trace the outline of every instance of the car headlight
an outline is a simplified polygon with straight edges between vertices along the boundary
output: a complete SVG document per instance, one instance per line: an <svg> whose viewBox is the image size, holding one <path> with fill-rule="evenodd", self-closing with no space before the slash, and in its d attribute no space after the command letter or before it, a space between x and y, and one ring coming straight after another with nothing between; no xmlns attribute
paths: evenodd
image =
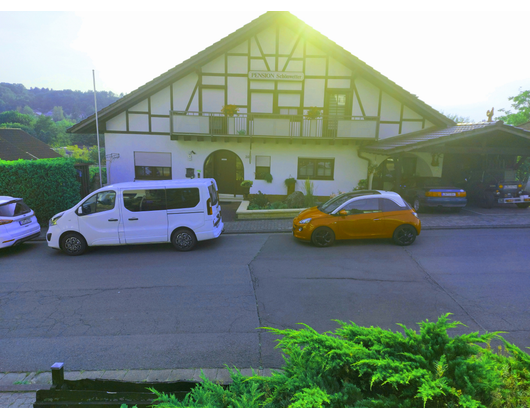
<svg viewBox="0 0 530 420"><path fill-rule="evenodd" d="M300 224L305 224L309 223L312 219L313 218L305 218L307 219L303 219L298 222Z"/></svg>
<svg viewBox="0 0 530 420"><path fill-rule="evenodd" d="M413 211L412 214L417 218L418 218L418 214L417 213Z"/></svg>
<svg viewBox="0 0 530 420"><path fill-rule="evenodd" d="M60 214L53 217L49 220L49 227L54 226L56 225L58 220L63 216L63 213Z"/></svg>

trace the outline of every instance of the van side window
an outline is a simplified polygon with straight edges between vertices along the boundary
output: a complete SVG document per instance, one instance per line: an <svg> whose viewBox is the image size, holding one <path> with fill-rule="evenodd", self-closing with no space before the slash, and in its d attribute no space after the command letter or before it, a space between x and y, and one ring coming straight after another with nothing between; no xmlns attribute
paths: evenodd
<svg viewBox="0 0 530 420"><path fill-rule="evenodd" d="M94 195L89 198L82 204L83 214L91 214L111 210L114 208L115 204L116 193L113 191L104 191Z"/></svg>
<svg viewBox="0 0 530 420"><path fill-rule="evenodd" d="M123 195L124 205L126 209L132 212L147 211L166 210L166 202L165 189L151 189L149 190L129 190L123 191Z"/></svg>
<svg viewBox="0 0 530 420"><path fill-rule="evenodd" d="M176 189L166 189L167 199L167 209L171 209L190 208L196 207L200 200L199 188L178 188Z"/></svg>

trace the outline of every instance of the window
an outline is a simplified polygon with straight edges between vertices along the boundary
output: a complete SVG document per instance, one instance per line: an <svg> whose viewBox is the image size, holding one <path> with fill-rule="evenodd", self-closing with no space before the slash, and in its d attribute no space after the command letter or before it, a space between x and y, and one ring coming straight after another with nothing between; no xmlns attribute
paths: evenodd
<svg viewBox="0 0 530 420"><path fill-rule="evenodd" d="M298 158L298 179L302 179L329 180L333 180L334 172L334 159L310 158Z"/></svg>
<svg viewBox="0 0 530 420"><path fill-rule="evenodd" d="M381 199L382 209L383 212L401 211L407 209L406 205L402 207L395 202L389 199Z"/></svg>
<svg viewBox="0 0 530 420"><path fill-rule="evenodd" d="M270 156L256 156L255 162L256 168L255 175L255 179L266 179L266 176L270 174L271 158Z"/></svg>
<svg viewBox="0 0 530 420"><path fill-rule="evenodd" d="M166 189L167 201L167 209L172 209L191 208L196 207L200 200L199 188L179 188L177 189Z"/></svg>
<svg viewBox="0 0 530 420"><path fill-rule="evenodd" d="M351 215L355 214L359 214L372 213L380 212L379 205L379 198L368 198L366 199L362 199L354 201L345 205L341 210L346 210Z"/></svg>
<svg viewBox="0 0 530 420"><path fill-rule="evenodd" d="M82 210L83 214L90 214L102 212L114 209L115 203L116 193L113 191L105 191L94 195L88 198L82 205Z"/></svg>
<svg viewBox="0 0 530 420"><path fill-rule="evenodd" d="M213 184L212 184L208 186L209 193L211 201L211 205L213 206L217 205L218 201L218 193Z"/></svg>
<svg viewBox="0 0 530 420"><path fill-rule="evenodd" d="M134 152L135 160L135 179L146 180L161 180L172 179L171 162L171 153L145 152Z"/></svg>
<svg viewBox="0 0 530 420"><path fill-rule="evenodd" d="M13 202L0 206L0 216L14 217L22 215L31 212L31 210L25 203L21 201L16 201L18 202Z"/></svg>
<svg viewBox="0 0 530 420"><path fill-rule="evenodd" d="M123 192L124 206L126 209L132 212L147 211L166 210L166 202L165 189L155 189L151 190L128 190Z"/></svg>
<svg viewBox="0 0 530 420"><path fill-rule="evenodd" d="M142 166L135 166L135 178L142 180L168 180L172 179L171 168L164 167Z"/></svg>

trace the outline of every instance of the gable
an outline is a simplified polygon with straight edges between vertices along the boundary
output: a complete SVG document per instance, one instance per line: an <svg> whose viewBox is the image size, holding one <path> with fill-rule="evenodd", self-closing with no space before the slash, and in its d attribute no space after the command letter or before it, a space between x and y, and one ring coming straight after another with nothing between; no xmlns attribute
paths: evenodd
<svg viewBox="0 0 530 420"><path fill-rule="evenodd" d="M168 134L171 129L170 112L219 112L225 104L236 104L242 113L266 113L273 114L292 113L305 114L310 107L320 108L325 114L329 112L330 94L346 94L347 107L346 115L361 121L379 121L378 125L370 123L373 133L368 138L380 139L413 131L434 125L443 127L455 124L416 98L287 12L269 12L206 50L108 107L100 113L100 121L106 123L106 129L113 131L116 126L127 131ZM92 117L72 127L71 132L85 132L93 128Z"/></svg>

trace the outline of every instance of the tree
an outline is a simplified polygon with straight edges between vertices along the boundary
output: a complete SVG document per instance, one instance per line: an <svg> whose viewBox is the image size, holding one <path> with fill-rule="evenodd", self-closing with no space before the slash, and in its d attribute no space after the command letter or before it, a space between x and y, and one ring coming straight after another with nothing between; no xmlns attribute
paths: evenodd
<svg viewBox="0 0 530 420"><path fill-rule="evenodd" d="M520 91L518 95L507 98L512 102L511 107L517 111L515 113L510 110L501 109L498 111L506 113L506 115L495 118L502 121L506 124L517 126L526 122L530 121L530 90Z"/></svg>
<svg viewBox="0 0 530 420"><path fill-rule="evenodd" d="M469 123L473 122L469 117L465 117L459 116L461 115L447 113L447 114L442 111L441 113L447 117L447 118L451 119L457 123Z"/></svg>
<svg viewBox="0 0 530 420"><path fill-rule="evenodd" d="M62 106L54 106L52 112L52 117L53 121L57 122L62 120L64 119L64 115Z"/></svg>

